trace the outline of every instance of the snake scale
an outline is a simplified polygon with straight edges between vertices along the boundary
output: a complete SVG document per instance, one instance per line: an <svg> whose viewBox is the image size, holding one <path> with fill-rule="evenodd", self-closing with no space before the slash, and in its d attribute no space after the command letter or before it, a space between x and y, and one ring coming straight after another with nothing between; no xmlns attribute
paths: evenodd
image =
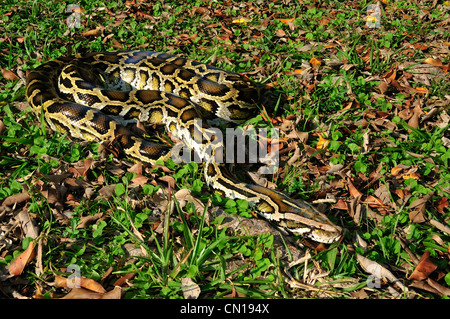
<svg viewBox="0 0 450 319"><path fill-rule="evenodd" d="M161 124L196 153L205 164L205 178L208 184L228 198L248 200L258 214L275 225L295 234L303 235L319 242L332 243L341 237L342 229L334 224L323 214L306 202L292 199L278 191L237 181L221 164L214 160L214 153L220 145L211 135L206 133L210 128L205 121L217 118L236 123L249 118L256 112L261 88L244 76L206 64L164 53L149 51L122 51L118 52L105 52L63 57L44 63L28 74L26 94L28 102L37 116L43 116L52 130L66 133L75 138L91 141L103 141L114 140L126 157L146 163L153 163L159 159L169 159L172 149L166 145L151 142L137 135L127 128L127 123L134 120L149 124ZM197 129L202 135L201 143L192 137Z"/></svg>

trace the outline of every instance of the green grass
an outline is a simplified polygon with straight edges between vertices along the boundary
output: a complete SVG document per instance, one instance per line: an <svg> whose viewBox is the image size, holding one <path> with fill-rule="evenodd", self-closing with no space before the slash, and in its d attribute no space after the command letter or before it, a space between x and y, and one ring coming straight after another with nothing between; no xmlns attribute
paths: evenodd
<svg viewBox="0 0 450 319"><path fill-rule="evenodd" d="M148 3L81 1L80 29L67 29L67 3L38 1L7 1L0 9L0 69L12 71L18 79L0 78L0 120L6 127L0 134L0 201L26 190L31 199L9 207L0 206L0 226L10 232L0 233L0 269L5 269L26 247L31 239L22 231L11 229L18 212L24 210L38 225L43 247L41 272L36 273L37 261L33 260L22 273L20 282L2 278L2 297L10 298L12 290L26 296L59 297L68 291L51 285L55 274L69 275L65 269L70 265L78 265L82 275L100 282L109 291L114 281L130 273L134 274L124 294L124 298L183 298L182 278L191 278L201 289L200 298L248 297L259 298L336 297L394 298L390 287L398 288L392 283L384 281L373 289L366 286L370 275L357 260L358 253L385 266L406 286L411 285L409 293L400 292L400 298L447 298L446 294L416 287L409 277L416 266L412 256L419 258L428 250L437 269L429 276L446 289L450 287L449 234L429 224L432 219L447 227L450 214L447 202L450 190L449 99L449 73L421 73L426 58L438 58L448 66L449 30L439 23L449 18L447 2L428 3L421 7L415 1L383 1L381 29L365 28L366 7L372 2L310 1L259 2L249 6L246 2L156 1ZM310 201L333 198L334 203L322 207L330 218L346 230L342 242L322 247L277 232L256 234L248 222L252 214L247 202L230 200L213 193L205 185L201 167L194 163L177 165L168 160L163 168L143 168L149 183L141 187L132 182L137 173L127 172L130 164L98 149L98 143L81 143L50 131L27 107L24 96L26 72L51 59L70 54L117 49L141 49L171 52L234 71L247 73L255 81L271 85L288 99L273 110L268 111L270 117L295 115L295 129L309 134L304 144L294 139L288 140L301 150L301 158L291 166L285 164L294 152L282 155L282 168L271 180L292 197ZM395 63L399 85L428 89L426 95L390 86L385 93L378 89L381 77L392 69ZM192 203L181 206L173 195L184 187L205 206L200 210ZM412 126L405 114L418 105L422 113L417 128ZM415 219L412 204L430 194L428 201L421 206L422 221ZM226 226L230 222L219 211L226 211L244 230L238 231ZM94 160L84 176L75 173L87 157ZM313 260L286 267L308 250ZM260 114L248 122L261 127L278 124L266 123ZM158 179L166 175L174 177L175 189ZM99 216L90 225L76 226L88 216ZM368 204L369 196L383 200L384 206ZM320 135L329 142L325 149L318 149ZM349 187L350 183L362 194L358 200ZM299 288L290 282L288 274L299 283L306 285ZM106 186L116 186L111 194L105 197ZM338 201L347 204L347 209L335 208ZM84 33L97 28L101 31L94 35ZM246 18L248 23L235 23L238 18ZM316 67L310 64L313 58L321 62ZM333 165L342 165L338 171L332 171ZM172 215L161 213L173 207ZM366 243L356 242L356 233Z"/></svg>

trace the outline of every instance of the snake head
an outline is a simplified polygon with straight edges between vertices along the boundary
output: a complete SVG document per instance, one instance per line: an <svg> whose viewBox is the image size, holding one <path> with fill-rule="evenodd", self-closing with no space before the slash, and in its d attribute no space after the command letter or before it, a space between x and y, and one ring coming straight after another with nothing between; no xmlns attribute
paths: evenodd
<svg viewBox="0 0 450 319"><path fill-rule="evenodd" d="M327 217L312 206L305 202L291 199L290 200L291 209L283 213L283 217L280 221L280 225L292 233L296 234L300 234L310 238L315 241L329 244L338 240L342 235L342 228L332 223Z"/></svg>
<svg viewBox="0 0 450 319"><path fill-rule="evenodd" d="M255 204L255 208L258 214L282 227L291 233L305 236L315 241L329 244L339 239L342 235L342 228L332 223L325 215L321 213L311 205L303 201L292 199L282 193L262 187L253 185L246 186L261 194L261 201Z"/></svg>

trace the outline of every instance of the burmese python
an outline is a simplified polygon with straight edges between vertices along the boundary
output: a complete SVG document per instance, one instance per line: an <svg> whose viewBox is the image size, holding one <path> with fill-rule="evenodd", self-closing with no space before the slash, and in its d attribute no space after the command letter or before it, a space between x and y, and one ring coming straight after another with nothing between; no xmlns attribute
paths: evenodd
<svg viewBox="0 0 450 319"><path fill-rule="evenodd" d="M256 103L259 99L260 90L258 86L243 76L208 65L163 53L148 51L125 51L96 53L60 58L43 64L28 74L26 94L28 101L37 116L43 115L52 130L69 133L72 137L92 141L114 140L128 157L138 161L153 163L159 159L167 159L171 154L168 146L151 142L137 136L126 127L127 122L134 119L151 124L164 124L166 129L195 151L205 163L205 177L208 184L228 197L247 199L258 214L276 225L296 234L301 234L320 242L331 243L341 236L341 228L331 223L327 217L305 202L291 199L282 193L264 187L237 182L223 167L214 160L214 152L224 146L219 143L212 148L214 137L206 133L210 128L204 123L200 128L197 120L219 118L227 121L238 122L249 118L257 108ZM202 133L202 141L195 140L193 136L196 129Z"/></svg>

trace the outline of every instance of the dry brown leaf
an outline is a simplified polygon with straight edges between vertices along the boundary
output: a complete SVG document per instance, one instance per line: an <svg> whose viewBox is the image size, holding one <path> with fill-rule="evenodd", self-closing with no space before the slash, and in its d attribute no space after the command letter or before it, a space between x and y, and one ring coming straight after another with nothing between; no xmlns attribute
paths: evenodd
<svg viewBox="0 0 450 319"><path fill-rule="evenodd" d="M99 28L88 30L84 32L83 31L81 35L86 37L89 36L98 36L102 34L102 31Z"/></svg>
<svg viewBox="0 0 450 319"><path fill-rule="evenodd" d="M385 206L382 200L372 195L369 195L367 198L367 202L370 207L375 208L384 208Z"/></svg>
<svg viewBox="0 0 450 319"><path fill-rule="evenodd" d="M388 187L384 184L382 184L375 190L374 195L376 196L381 200L384 205L389 205L392 203L390 193Z"/></svg>
<svg viewBox="0 0 450 319"><path fill-rule="evenodd" d="M59 200L59 196L58 198L59 193L58 192L54 186L44 185L43 186L40 192L50 204L54 204L58 202Z"/></svg>
<svg viewBox="0 0 450 319"><path fill-rule="evenodd" d="M275 31L276 36L280 37L284 37L286 34L286 32L284 31L285 30L279 29Z"/></svg>
<svg viewBox="0 0 450 319"><path fill-rule="evenodd" d="M129 272L131 273L128 273L116 280L113 284L113 286L117 286L124 287L128 286L128 282L138 273Z"/></svg>
<svg viewBox="0 0 450 319"><path fill-rule="evenodd" d="M350 179L347 179L347 185L351 196L355 198L361 197L363 194L357 189L356 188L353 184Z"/></svg>
<svg viewBox="0 0 450 319"><path fill-rule="evenodd" d="M418 264L409 278L411 280L423 280L427 278L433 271L437 269L437 265L434 264L430 259L430 253L427 249L420 259Z"/></svg>
<svg viewBox="0 0 450 319"><path fill-rule="evenodd" d="M392 168L391 171L391 175L396 176L400 174L400 172L401 172L405 169L409 168L410 167L402 164L398 164L398 165Z"/></svg>
<svg viewBox="0 0 450 319"><path fill-rule="evenodd" d="M405 196L405 192L401 189L395 189L394 192L400 199L403 199Z"/></svg>
<svg viewBox="0 0 450 319"><path fill-rule="evenodd" d="M340 199L339 199L336 204L335 203L332 207L333 209L348 210L348 206L346 202L344 200Z"/></svg>
<svg viewBox="0 0 450 319"><path fill-rule="evenodd" d="M167 176L163 176L158 178L160 181L164 181L164 182L168 183L169 186L173 189L175 186L175 179L171 176L165 175Z"/></svg>
<svg viewBox="0 0 450 319"><path fill-rule="evenodd" d="M290 166L297 162L301 157L301 149L297 147L296 147L294 151L294 153L289 159L287 162L287 165Z"/></svg>
<svg viewBox="0 0 450 319"><path fill-rule="evenodd" d="M88 172L89 171L93 161L93 159L86 159L84 160L79 162L77 166L74 167L74 168L79 174L79 176L86 177ZM75 177L77 177L76 175Z"/></svg>
<svg viewBox="0 0 450 319"><path fill-rule="evenodd" d="M92 279L81 276L82 277L76 276L69 276L68 278L55 274L54 286L61 287L70 288L74 287L74 289L79 288L84 288L92 292L101 293L106 293L106 290L97 282Z"/></svg>
<svg viewBox="0 0 450 319"><path fill-rule="evenodd" d="M410 108L406 108L402 110L398 113L398 115L402 120L406 121L410 119L413 114L411 109Z"/></svg>
<svg viewBox="0 0 450 319"><path fill-rule="evenodd" d="M97 183L100 184L104 184L105 182L105 178L103 174L100 174L97 178Z"/></svg>
<svg viewBox="0 0 450 319"><path fill-rule="evenodd" d="M82 229L87 227L93 224L104 215L102 214L104 213L100 212L98 214L92 215L84 216L80 218L80 222L77 224L76 229Z"/></svg>
<svg viewBox="0 0 450 319"><path fill-rule="evenodd" d="M23 271L26 265L32 260L33 260L36 255L35 245L34 241L31 241L28 246L27 249L12 261L8 268L10 274L15 276L19 276Z"/></svg>
<svg viewBox="0 0 450 319"><path fill-rule="evenodd" d="M194 204L196 211L199 215L202 215L204 211L205 207L205 206L202 201L192 195L190 190L186 189L181 189L175 193L175 197L179 203L181 209L182 208L186 205L186 203L190 202Z"/></svg>
<svg viewBox="0 0 450 319"><path fill-rule="evenodd" d="M107 200L111 199L114 195L115 186L117 185L113 184L111 185L106 185L102 187L99 191L99 197L103 198L103 199Z"/></svg>
<svg viewBox="0 0 450 319"><path fill-rule="evenodd" d="M81 287L98 293L106 293L106 290L102 287L103 286L94 280L89 278L81 277L80 284Z"/></svg>
<svg viewBox="0 0 450 319"><path fill-rule="evenodd" d="M1 206L11 206L20 203L29 199L30 199L30 195L25 191L22 192L22 193L11 195L4 199L4 200Z"/></svg>
<svg viewBox="0 0 450 319"><path fill-rule="evenodd" d="M351 296L356 299L367 299L369 297L365 291L364 289L361 289L355 292L351 292Z"/></svg>
<svg viewBox="0 0 450 319"><path fill-rule="evenodd" d="M168 173L174 173L174 171L170 169L166 166L158 164L154 164L153 163L152 168L158 168L162 170L163 172Z"/></svg>
<svg viewBox="0 0 450 319"><path fill-rule="evenodd" d="M365 54L361 54L360 56L363 61L367 64L370 62L371 58L371 50L367 50Z"/></svg>
<svg viewBox="0 0 450 319"><path fill-rule="evenodd" d="M140 162L135 163L132 167L130 167L127 171L131 173L136 173L137 176L142 175L143 171L142 170L142 163Z"/></svg>
<svg viewBox="0 0 450 319"><path fill-rule="evenodd" d="M114 269L111 265L102 275L102 276L100 280L99 279L100 283L104 283L110 275L111 275L114 270Z"/></svg>
<svg viewBox="0 0 450 319"><path fill-rule="evenodd" d="M69 193L69 194L66 195L66 199L64 203L68 205L74 206L75 207L80 206L80 203L74 195Z"/></svg>
<svg viewBox="0 0 450 319"><path fill-rule="evenodd" d="M444 214L444 209L449 207L448 197L441 197L437 202L437 203L436 207L439 213Z"/></svg>
<svg viewBox="0 0 450 319"><path fill-rule="evenodd" d="M419 125L419 114L415 113L413 113L413 114L409 120L408 123L409 126L415 129L417 129ZM410 129L408 129L408 133L411 133L412 130Z"/></svg>
<svg viewBox="0 0 450 319"><path fill-rule="evenodd" d="M248 174L256 184L270 189L274 189L278 186L276 184L270 181L261 173L261 169L260 169L256 172L248 172Z"/></svg>
<svg viewBox="0 0 450 319"><path fill-rule="evenodd" d="M308 140L309 134L308 132L301 132L296 129L295 129L285 136L286 139L292 139L299 140L299 142L304 143Z"/></svg>
<svg viewBox="0 0 450 319"><path fill-rule="evenodd" d="M418 104L414 107L412 117L409 119L408 124L411 127L415 129L417 129L419 125L419 118L421 114L423 114L420 104L421 103L416 103ZM411 129L408 129L408 133L411 133Z"/></svg>
<svg viewBox="0 0 450 319"><path fill-rule="evenodd" d="M340 113L341 113L348 110L352 108L354 103L353 101L349 101L351 102L347 102L343 103L343 108L342 108L337 112Z"/></svg>
<svg viewBox="0 0 450 319"><path fill-rule="evenodd" d="M425 209L426 209L426 204L429 199L433 196L434 192L430 192L430 193L426 195L422 198L420 198L412 202L409 207L410 211L409 216L411 222L416 223L421 223L427 220Z"/></svg>
<svg viewBox="0 0 450 319"><path fill-rule="evenodd" d="M350 200L348 207L349 207L348 213L352 218L355 223L355 224L359 225L360 223L361 211L363 207L361 203L360 202L360 197L358 197Z"/></svg>
<svg viewBox="0 0 450 319"><path fill-rule="evenodd" d="M394 63L390 69L391 70L389 70L381 76L382 80L383 78L387 84L391 83L396 77L396 73L398 68L398 64L396 63Z"/></svg>
<svg viewBox="0 0 450 319"><path fill-rule="evenodd" d="M68 287L67 282L67 278L64 277L59 275L55 274L55 276L53 284L56 287Z"/></svg>
<svg viewBox="0 0 450 319"><path fill-rule="evenodd" d="M34 240L35 239L39 236L39 225L38 227L31 218L27 207L24 207L17 215L17 219L20 223L25 237L30 237Z"/></svg>
<svg viewBox="0 0 450 319"><path fill-rule="evenodd" d="M423 62L427 64L429 64L435 66L442 67L443 65L443 64L440 59L439 59L428 58L423 61Z"/></svg>
<svg viewBox="0 0 450 319"><path fill-rule="evenodd" d="M92 187L92 184L81 179L70 178L66 178L64 182L66 185L67 186L75 188L83 188Z"/></svg>
<svg viewBox="0 0 450 319"><path fill-rule="evenodd" d="M13 72L12 71L1 68L0 70L3 76L6 80L14 81L18 79L19 77Z"/></svg>
<svg viewBox="0 0 450 319"><path fill-rule="evenodd" d="M412 223L422 223L426 221L425 206L425 202L423 202L417 209L413 210L409 213L409 218Z"/></svg>
<svg viewBox="0 0 450 319"><path fill-rule="evenodd" d="M397 80L393 79L390 84L396 88L398 90L402 92L407 96L410 96L410 88L412 87L405 86L400 84Z"/></svg>
<svg viewBox="0 0 450 319"><path fill-rule="evenodd" d="M61 298L59 299L120 299L121 297L122 288L118 286L117 285L114 289L108 292L102 293L95 292L82 288L73 288L68 294Z"/></svg>
<svg viewBox="0 0 450 319"><path fill-rule="evenodd" d="M167 194L162 188L159 188L156 193L152 196L152 199L153 203L156 207L157 208L163 212L166 212L169 207L169 202Z"/></svg>
<svg viewBox="0 0 450 319"><path fill-rule="evenodd" d="M140 186L146 185L148 181L148 178L146 176L142 175L139 175L137 176L131 180L132 182L133 183Z"/></svg>
<svg viewBox="0 0 450 319"><path fill-rule="evenodd" d="M117 50L123 49L123 45L117 40L114 38L112 38L112 44L111 46L115 49L119 49Z"/></svg>
<svg viewBox="0 0 450 319"><path fill-rule="evenodd" d="M203 15L207 13L209 13L209 11L207 7L194 7L191 11L191 16L195 15L197 13Z"/></svg>

